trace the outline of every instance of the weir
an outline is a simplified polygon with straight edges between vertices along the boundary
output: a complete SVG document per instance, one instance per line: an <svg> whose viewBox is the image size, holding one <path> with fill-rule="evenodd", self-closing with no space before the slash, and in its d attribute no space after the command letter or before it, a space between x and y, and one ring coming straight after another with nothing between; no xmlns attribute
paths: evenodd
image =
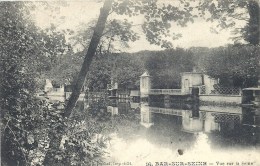
<svg viewBox="0 0 260 166"><path fill-rule="evenodd" d="M140 76L140 96L142 101L158 100L166 102L181 99L185 101L195 101L199 100L205 103L224 104L240 105L242 102L242 98L243 94L241 88L231 87L224 87L219 84L219 80L211 77L202 73L194 72L187 72L181 73L181 85L180 89L152 89L151 77L147 71Z"/></svg>

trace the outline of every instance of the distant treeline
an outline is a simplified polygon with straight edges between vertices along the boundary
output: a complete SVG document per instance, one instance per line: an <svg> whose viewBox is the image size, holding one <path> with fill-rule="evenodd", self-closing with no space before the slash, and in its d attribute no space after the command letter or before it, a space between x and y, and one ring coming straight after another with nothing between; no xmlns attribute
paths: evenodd
<svg viewBox="0 0 260 166"><path fill-rule="evenodd" d="M111 82L118 82L119 88L126 89L139 89L139 77L144 71L148 71L151 76L153 88L180 88L180 73L185 72L201 72L209 75L214 78L220 78L220 83L224 86L247 87L256 86L258 77L260 73L259 60L259 53L260 51L259 46L243 45L230 45L225 47L210 48L204 47L194 47L187 49L179 48L163 50L164 51L142 51L134 53L114 53L97 55L92 63L91 70L88 75L86 83L90 90L94 90L105 89ZM65 55L60 59L60 63L47 74L57 82L62 83L66 80L72 83L77 74L81 65L83 56L81 52L74 55Z"/></svg>

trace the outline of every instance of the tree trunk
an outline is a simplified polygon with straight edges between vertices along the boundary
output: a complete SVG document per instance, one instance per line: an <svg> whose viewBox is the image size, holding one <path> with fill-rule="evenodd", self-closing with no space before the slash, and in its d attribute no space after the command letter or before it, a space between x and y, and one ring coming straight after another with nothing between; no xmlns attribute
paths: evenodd
<svg viewBox="0 0 260 166"><path fill-rule="evenodd" d="M260 1L258 0L258 6L257 4L258 8L258 44L260 47L260 42L259 44L260 40ZM258 88L260 88L260 75L258 75ZM260 67L260 57L258 57L258 62Z"/></svg>
<svg viewBox="0 0 260 166"><path fill-rule="evenodd" d="M258 0L257 6L258 10L258 45L260 45L260 0Z"/></svg>
<svg viewBox="0 0 260 166"><path fill-rule="evenodd" d="M249 42L251 44L256 46L260 44L260 1L258 0L250 0L247 7L249 15L249 20L248 25L246 31L247 31L246 33L245 40ZM260 86L260 75L258 75L258 80L256 83L259 88ZM260 64L259 57L255 60L259 60L258 61L260 67ZM256 51L255 53L257 53Z"/></svg>
<svg viewBox="0 0 260 166"><path fill-rule="evenodd" d="M249 21L247 26L248 26L246 30L246 35L245 39L251 44L254 45L258 45L260 40L260 33L259 29L260 25L260 9L259 2L256 0L250 0L247 7L249 15Z"/></svg>
<svg viewBox="0 0 260 166"><path fill-rule="evenodd" d="M86 54L79 74L76 82L73 88L72 93L66 106L64 111L63 120L70 117L71 114L75 106L80 94L86 78L86 76L89 70L90 65L94 56L98 45L103 33L109 12L112 6L112 0L106 0L104 3L103 8L101 8L99 17L90 43ZM54 153L52 152L56 152L59 150L59 146L61 142L63 133L62 131L65 131L65 126L63 125L62 124L58 130L62 132L57 133L54 137L54 133L50 132L51 140L49 146L49 148L44 160L43 164L49 166L54 164Z"/></svg>

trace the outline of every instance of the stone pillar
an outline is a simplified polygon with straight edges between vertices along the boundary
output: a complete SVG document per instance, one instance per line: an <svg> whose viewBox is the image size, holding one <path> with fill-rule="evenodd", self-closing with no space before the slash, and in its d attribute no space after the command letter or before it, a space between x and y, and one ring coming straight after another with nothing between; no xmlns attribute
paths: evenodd
<svg viewBox="0 0 260 166"><path fill-rule="evenodd" d="M141 98L146 98L150 95L149 94L151 87L151 83L150 74L149 76L148 72L143 73L140 77L140 94Z"/></svg>

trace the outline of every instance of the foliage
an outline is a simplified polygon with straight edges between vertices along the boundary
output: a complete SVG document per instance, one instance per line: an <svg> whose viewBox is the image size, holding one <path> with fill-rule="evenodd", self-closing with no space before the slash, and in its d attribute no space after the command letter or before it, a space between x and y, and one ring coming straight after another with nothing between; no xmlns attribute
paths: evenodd
<svg viewBox="0 0 260 166"><path fill-rule="evenodd" d="M238 36L232 38L236 41L243 39L249 43L253 45L258 45L259 43L259 38L260 34L259 29L260 23L259 19L260 11L259 2L256 0L230 0L228 1L224 0L216 1L212 0L209 0L205 1L199 1L199 5L196 8L200 11L199 14L202 17L206 17L207 13L211 15L207 18L207 21L212 21L216 20L220 23L216 27L221 30L222 29L233 28L233 33ZM246 22L246 25L242 28L237 27L234 25L241 23Z"/></svg>
<svg viewBox="0 0 260 166"><path fill-rule="evenodd" d="M127 42L131 41L135 41L139 39L139 37L137 33L132 30L132 23L127 20L122 21L117 19L112 19L107 21L102 37L97 49L97 54L105 54L117 51L115 47L115 45L119 45L123 47L128 47L128 46ZM96 20L93 20L86 25L82 24L82 28L73 36L70 39L73 44L73 46L77 47L82 50L86 49L89 44L91 36L93 35L93 28L96 23Z"/></svg>
<svg viewBox="0 0 260 166"><path fill-rule="evenodd" d="M114 53L115 54L101 55L97 55L95 59L93 61L91 69L87 81L90 89L93 90L98 89L102 89L106 88L107 84L110 84L112 80L113 81L118 83L120 88L126 89L129 88L135 88L140 85L136 85L136 81L139 80L139 77L142 73L144 69L143 68L142 62L138 61L138 58L135 57L135 55L128 54L126 53L122 53L118 54Z"/></svg>
<svg viewBox="0 0 260 166"><path fill-rule="evenodd" d="M251 1L248 2L248 7L249 19L246 26L244 28L242 32L244 39L251 44L255 45L259 45L260 39L260 29L259 31L260 23L260 9L259 2L251 0Z"/></svg>
<svg viewBox="0 0 260 166"><path fill-rule="evenodd" d="M215 48L201 47L192 47L187 50L191 52L192 52L193 55L194 69L196 72L200 72L205 73L206 70L207 60L210 54L210 52Z"/></svg>
<svg viewBox="0 0 260 166"><path fill-rule="evenodd" d="M92 63L91 68L89 72L87 77L86 84L90 91L96 91L107 88L107 84L111 84L111 80L117 81L121 88L137 88L139 85L135 83L138 81L140 76L144 70L143 61L140 61L136 54L120 53L107 53L105 54L97 54ZM46 75L54 81L59 84L67 83L65 84L72 84L79 72L79 68L82 63L83 55L82 51L77 53L68 53L61 59L59 64L54 67Z"/></svg>
<svg viewBox="0 0 260 166"><path fill-rule="evenodd" d="M0 2L0 15L1 21L0 25L1 59L0 69L1 75L0 87L1 91L1 114L2 120L1 137L2 135L1 143L2 151L1 156L3 164L14 165L26 165L30 163L31 159L31 151L39 146L39 140L43 138L46 122L49 122L42 116L47 109L33 96L38 87L36 78L41 71L48 70L48 60L45 55L48 54L55 55L61 52L61 47L50 49L47 48L53 45L55 40L60 43L59 38L51 38L57 35L47 34L43 31L41 31L30 21L29 17L30 11L34 7L31 3L17 2Z"/></svg>
<svg viewBox="0 0 260 166"><path fill-rule="evenodd" d="M116 57L116 61L115 59L114 64L115 66L113 67L111 75L112 75L111 79L117 82L119 86L119 88L126 89L134 89L139 88L139 86L138 81L140 76L144 71L144 67L143 62L141 62L135 54L131 55L132 54L124 54L124 52L121 56L119 55L115 55Z"/></svg>
<svg viewBox="0 0 260 166"><path fill-rule="evenodd" d="M75 165L80 164L88 165L102 162L104 156L106 156L107 146L109 146L110 136L111 133L117 133L121 137L126 137L125 133L133 134L136 130L139 125L140 119L137 118L129 112L129 113L125 115L120 115L122 114L112 116L107 110L108 102L105 98L88 98L88 102L89 106L86 110L74 110L73 114L69 122L69 126L66 133L67 133L63 140L63 149L57 157L61 160L63 164L71 163L71 165Z"/></svg>
<svg viewBox="0 0 260 166"><path fill-rule="evenodd" d="M107 88L107 84L110 84L111 80L111 74L116 57L112 54L100 54L102 55L97 55L92 62L90 72L88 73L87 80L87 84L90 90L93 91L97 90L106 89Z"/></svg>
<svg viewBox="0 0 260 166"><path fill-rule="evenodd" d="M152 54L151 55L147 57L146 64L146 68L152 77L152 82L153 88L159 88L157 89L166 88L179 88L180 86L180 78L181 80L180 73L183 72L188 72L192 71L194 64L193 58L193 54L189 51L179 48L175 48L177 49L171 49L163 51L152 52Z"/></svg>
<svg viewBox="0 0 260 166"><path fill-rule="evenodd" d="M53 68L53 66L57 65L64 54L70 49L70 45L68 45L66 41L65 36L66 33L62 32L56 30L56 29L53 24L51 27L40 31L38 35L42 38L36 40L38 41L42 40L43 41L41 44L41 53L45 55L44 57L45 57L49 66L49 70ZM38 61L41 62L43 61ZM43 70L44 71L47 69Z"/></svg>
<svg viewBox="0 0 260 166"><path fill-rule="evenodd" d="M106 143L108 138L102 135L104 127L100 125L96 119L91 117L87 110L83 109L75 109L72 116L67 120L61 121L66 127L66 131L62 131L62 141L60 147L60 151L53 151L54 155L54 163L58 163L64 165L81 165L81 164L85 165L89 165L92 163L100 162L105 153ZM51 132L55 134L59 133L60 128L55 128L57 129ZM63 118L60 116L61 120ZM57 121L54 122L57 123ZM55 125L58 126L60 125Z"/></svg>
<svg viewBox="0 0 260 166"><path fill-rule="evenodd" d="M124 53L102 54L97 54L92 63L90 71L87 77L86 84L91 91L96 91L107 88L107 84L111 84L111 80L118 83L119 88L126 89L139 89L139 78L141 74L145 71L145 67L153 75L154 79L154 85L160 87L179 87L180 77L180 72L184 72L191 71L195 65L198 67L202 66L202 64L196 64L200 62L203 51L199 51L195 52L196 48L190 50L186 50L178 48L173 50L155 51L143 51L135 53ZM82 53L77 53L73 55L65 55L60 64L53 69L49 75L53 76L53 80L59 80L60 83L68 82L65 80L70 80L70 83L72 83L79 70L79 66L81 65L83 57ZM162 79L166 82L157 81ZM196 52L196 57L192 54ZM204 54L208 54L207 50ZM208 55L204 55L204 59Z"/></svg>
<svg viewBox="0 0 260 166"><path fill-rule="evenodd" d="M84 58L87 65L82 67L83 74L80 73L75 93L81 90L94 54L96 56L89 75L88 83L91 88L104 88L111 79L116 81L125 88L136 85L136 81L143 71L143 62L139 58L125 54L121 55L111 55L113 41L118 40L123 42L136 41L139 37L132 29L132 23L113 19L107 22L103 18L107 17L109 13L101 13L100 21L94 29L98 35L93 37L92 45L81 36L93 36L92 31L88 32L83 31L78 41L85 42L84 49L89 45L89 51L85 59L82 53L74 54L65 39L65 32L60 32L53 26L44 30L39 30L30 19L30 10L36 9L33 4L21 2L0 2L0 38L1 46L0 50L1 56L1 92L2 138L1 143L3 164L16 165L40 164L44 158L47 150L51 153L53 164L58 163L76 165L89 165L91 161L99 161L104 152L103 149L106 139L98 134L104 129L98 126L105 119L90 120L85 112L78 112L72 109L77 101L77 97L70 97L73 101L66 105L68 115L72 113L71 117L66 119L60 111L52 105L36 100L34 95L40 81L39 75L47 77L55 78L61 83L65 81L72 82L77 74ZM112 9L116 14L130 16L143 15L145 20L142 27L148 41L152 44L156 44L168 48L172 46L166 38L177 37L170 34L171 20L184 27L189 21L193 22L191 13L193 9L188 2L181 1L180 6L166 5L158 6L155 1L119 0L114 2ZM248 86L259 73L259 48L249 47L242 47L236 50L230 47L217 52L222 56L214 56L212 60L220 63L208 67L209 74L213 76L226 75L233 78L244 80L243 86ZM146 66L156 79L166 81L153 84L158 87L174 88L178 87L179 73L185 71L191 71L193 66L192 54L182 49L176 49L163 52L155 52L148 58ZM131 124L131 120L119 116L120 122L127 125ZM242 61L234 61L240 53L242 53ZM222 65L227 64L220 71L213 69ZM60 145L62 139L63 149L56 151ZM100 114L100 108L90 108L94 110ZM253 34L251 28L251 22L248 33ZM102 30L106 22L105 32ZM226 70L232 72L226 74ZM226 68L232 66L234 69Z"/></svg>
<svg viewBox="0 0 260 166"><path fill-rule="evenodd" d="M69 51L61 57L59 58L59 62L54 66L53 66L51 70L45 72L44 74L44 78L46 79L50 79L52 80L54 84L62 85L63 84L72 84L76 77L80 69L80 65L82 65L83 56L82 52L77 53L71 52L73 51Z"/></svg>
<svg viewBox="0 0 260 166"><path fill-rule="evenodd" d="M220 78L221 83L227 86L231 86L248 87L257 85L257 79L259 74L260 68L259 63L260 53L259 46L235 45L236 46L221 47L217 48L212 51L207 63L206 72L211 76L216 78Z"/></svg>
<svg viewBox="0 0 260 166"><path fill-rule="evenodd" d="M72 113L77 101L79 97L80 92L84 85L85 80L90 68L91 63L96 52L103 33L105 28L105 25L107 21L107 18L110 12L111 8L115 11L118 11L118 14L127 14L131 17L131 11L127 5L129 5L128 1L123 0L122 3L117 3L117 5L113 4L113 0L106 0L103 7L100 11L100 14L96 25L86 54L80 71L77 78L71 95L65 107L64 112L64 118L69 118ZM156 4L154 1L152 4L148 2L141 4L136 1L136 4L146 7L145 10L148 14L146 19L148 20L147 23L151 23L155 26L142 26L149 31L144 31L148 40L151 44L155 44L160 45L163 47L169 47L170 45L167 40L163 40L159 37L161 33L166 37L164 34L165 30L170 28L170 24L167 22L173 19L179 20L185 25L189 21L188 17L191 16L190 12L193 8L186 8L182 11L178 10L179 8L175 7L175 8L170 5L166 8L164 5L163 11L167 13L174 10L172 17L164 16L166 15L159 16L163 21L163 25L161 21L157 24L158 20L156 21L149 21L150 19L149 6L156 10ZM51 138L50 145L50 149L47 153L45 159L45 164L49 164L52 159L53 159L53 155L51 151L60 149L57 145L62 141L62 136L60 133L58 136ZM158 37L158 43L153 41ZM65 126L61 126L61 129L65 129ZM176 14L181 17L174 17ZM156 25L160 27L157 28L152 28L157 26ZM185 17L181 16L185 13ZM155 18L154 15L150 17ZM114 7L118 5L118 7ZM147 9L148 6L148 11Z"/></svg>
<svg viewBox="0 0 260 166"><path fill-rule="evenodd" d="M32 68L29 68L29 62L33 65L32 56L36 53L37 47L34 41L35 33L35 27L29 22L25 24L27 21L20 15L27 15L18 10L22 8L23 4L19 2L15 3L5 2L1 2L1 18L5 18L1 22L1 34L0 38L1 42L1 91L2 126L6 126L2 130L2 157L7 163L17 165L19 164L24 165L27 161L27 154L29 149L25 146L27 142L27 136L33 134L31 118L33 110L38 107L34 105L32 95L35 89L33 78Z"/></svg>
<svg viewBox="0 0 260 166"><path fill-rule="evenodd" d="M185 26L189 22L193 22L192 13L193 8L190 6L189 2L185 2L181 1L181 3L176 6L170 4L166 4L158 5L156 0L151 0L149 1L145 0L141 1L137 0L118 0L113 3L112 10L116 13L120 15L126 15L130 17L134 17L138 15L142 15L145 21L142 25L143 32L145 35L147 40L152 44L158 45L164 48L171 48L172 44L168 38L176 38L180 37L180 34L176 34L170 31L171 26L171 22L175 22L177 26Z"/></svg>

